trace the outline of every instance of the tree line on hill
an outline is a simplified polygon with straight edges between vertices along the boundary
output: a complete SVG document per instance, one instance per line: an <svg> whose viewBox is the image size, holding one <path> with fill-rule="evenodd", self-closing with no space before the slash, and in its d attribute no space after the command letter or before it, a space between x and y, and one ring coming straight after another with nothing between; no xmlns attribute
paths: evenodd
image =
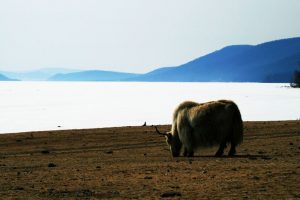
<svg viewBox="0 0 300 200"><path fill-rule="evenodd" d="M290 87L299 88L300 86L300 70L295 70L294 74L293 79L290 85L292 86ZM300 67L300 61L299 63L299 69Z"/></svg>

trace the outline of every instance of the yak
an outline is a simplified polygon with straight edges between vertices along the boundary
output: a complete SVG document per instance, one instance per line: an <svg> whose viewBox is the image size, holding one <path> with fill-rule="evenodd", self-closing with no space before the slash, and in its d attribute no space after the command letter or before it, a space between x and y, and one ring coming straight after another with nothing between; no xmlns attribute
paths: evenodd
<svg viewBox="0 0 300 200"><path fill-rule="evenodd" d="M209 147L219 145L219 148L215 154L215 156L222 156L226 147L229 142L231 146L228 155L233 157L236 153L236 146L242 143L243 139L243 121L238 106L233 101L227 100L219 100L217 101L212 101L204 103L198 103L190 101L186 101L180 104L175 110L173 116L173 121L171 131L166 133L160 133L156 126L155 128L158 134L164 135L173 157L179 157L182 148L184 150L183 155L189 157L194 156L194 151L202 147Z"/></svg>

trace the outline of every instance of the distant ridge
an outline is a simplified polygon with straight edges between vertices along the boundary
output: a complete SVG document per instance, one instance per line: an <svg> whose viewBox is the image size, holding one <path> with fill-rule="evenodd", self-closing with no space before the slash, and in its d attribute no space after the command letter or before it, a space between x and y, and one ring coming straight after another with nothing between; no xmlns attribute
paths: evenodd
<svg viewBox="0 0 300 200"><path fill-rule="evenodd" d="M257 45L240 45L228 46L222 49L201 57L182 65L176 67L162 68L153 71L131 79L128 81L161 81L170 82L174 81L187 82L203 82L201 81L209 82L213 81L218 82L290 82L293 73L296 69L300 69L300 37L296 38L284 39L264 43Z"/></svg>
<svg viewBox="0 0 300 200"><path fill-rule="evenodd" d="M9 71L0 71L0 73L4 74L6 76L16 79L28 81L44 81L48 79L50 77L58 73L69 73L79 71L81 70L66 69L60 68L46 68L44 69L38 69L36 70L15 72Z"/></svg>
<svg viewBox="0 0 300 200"><path fill-rule="evenodd" d="M139 75L139 74L126 73L118 72L107 71L97 70L90 70L88 71L84 71L72 73L64 74L57 74L49 78L48 80L53 81L121 81L125 79L133 78Z"/></svg>
<svg viewBox="0 0 300 200"><path fill-rule="evenodd" d="M0 75L0 81L17 81L17 79L12 79L5 76L1 74Z"/></svg>

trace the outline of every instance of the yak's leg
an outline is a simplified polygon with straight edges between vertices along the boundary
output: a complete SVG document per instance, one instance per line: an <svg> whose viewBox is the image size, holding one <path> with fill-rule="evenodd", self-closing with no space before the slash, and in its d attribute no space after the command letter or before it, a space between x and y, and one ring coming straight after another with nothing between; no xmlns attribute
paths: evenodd
<svg viewBox="0 0 300 200"><path fill-rule="evenodd" d="M192 149L188 150L187 148L184 148L184 153L182 154L186 157L193 157L194 155L194 151Z"/></svg>
<svg viewBox="0 0 300 200"><path fill-rule="evenodd" d="M181 123L178 123L178 129L180 133L180 139L184 147L184 151L183 155L187 157L193 157L194 155L193 142L193 138L192 129L188 124L187 126L187 122L183 123L184 122L182 119Z"/></svg>
<svg viewBox="0 0 300 200"><path fill-rule="evenodd" d="M236 147L235 149L236 145L236 144L232 142L231 141L231 146L230 150L228 154L230 156L234 156L236 153Z"/></svg>
<svg viewBox="0 0 300 200"><path fill-rule="evenodd" d="M184 147L183 157L184 155L186 157L188 153L187 150L188 149Z"/></svg>
<svg viewBox="0 0 300 200"><path fill-rule="evenodd" d="M222 142L221 143L218 150L215 155L217 157L218 157L222 156L224 152L224 148L226 148L226 140Z"/></svg>

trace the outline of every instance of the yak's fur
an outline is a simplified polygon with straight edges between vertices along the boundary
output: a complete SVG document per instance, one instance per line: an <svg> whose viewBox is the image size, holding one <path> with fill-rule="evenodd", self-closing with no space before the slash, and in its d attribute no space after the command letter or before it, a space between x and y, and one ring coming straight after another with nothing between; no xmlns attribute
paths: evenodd
<svg viewBox="0 0 300 200"><path fill-rule="evenodd" d="M231 148L228 155L233 156L236 152L235 147L241 143L243 139L243 124L240 112L237 106L233 101L227 100L220 100L200 104L195 102L187 101L180 104L175 110L173 116L172 131L166 134L166 139L173 157L179 156L181 150L183 145L184 151L184 156L193 156L195 150L200 147L208 147L216 145L220 145L218 150L215 155L219 156L223 155L224 148L227 146L227 142L231 144Z"/></svg>

